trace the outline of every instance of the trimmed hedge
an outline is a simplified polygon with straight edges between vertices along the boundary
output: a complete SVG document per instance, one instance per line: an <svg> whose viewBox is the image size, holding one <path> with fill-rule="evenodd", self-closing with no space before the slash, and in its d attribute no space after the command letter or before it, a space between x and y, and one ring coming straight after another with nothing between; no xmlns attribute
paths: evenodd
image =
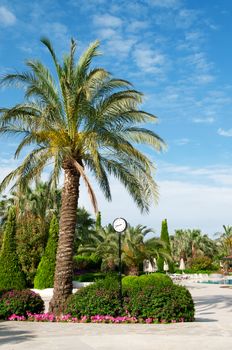
<svg viewBox="0 0 232 350"><path fill-rule="evenodd" d="M170 277L164 274L160 273L152 273L152 274L137 276L127 276L122 279L122 284L124 289L133 288L137 288L141 289L147 286L154 286L158 285L159 286L163 286L172 285L173 283Z"/></svg>
<svg viewBox="0 0 232 350"><path fill-rule="evenodd" d="M56 259L56 254L58 242L59 228L58 220L57 219L55 215L53 215L50 225L49 232L48 242L47 243L44 254L42 257L38 267L34 281L34 288L39 289L52 288L54 283L54 278Z"/></svg>
<svg viewBox="0 0 232 350"><path fill-rule="evenodd" d="M194 304L190 293L185 287L173 284L174 285L162 286L147 286L143 289L131 289L127 294L125 298L126 302L126 307L129 314L135 317L144 319L149 318L153 318L157 322L172 322L173 320L178 321L194 321Z"/></svg>
<svg viewBox="0 0 232 350"><path fill-rule="evenodd" d="M123 283L123 310L120 306L118 288L118 280L114 277L107 277L103 280L98 281L92 285L80 289L79 291L68 298L65 313L71 314L72 317L80 318L84 316L88 318L97 315L107 315L115 317L122 316L136 317L136 319L143 321L147 319L152 319L152 322L167 322L190 321L194 321L194 304L190 293L186 288L169 282L152 284L151 280L147 279L146 283L140 285L135 283L135 276L124 280L131 282L127 284Z"/></svg>
<svg viewBox="0 0 232 350"><path fill-rule="evenodd" d="M76 275L74 276L74 280L80 282L95 282L96 280L103 279L107 276L105 273L97 272L95 273L87 273L80 275Z"/></svg>
<svg viewBox="0 0 232 350"><path fill-rule="evenodd" d="M4 230L4 234L2 246L0 254L0 289L24 289L26 286L26 281L25 276L21 269L18 256L16 250L16 219L15 208L11 207L9 210L7 220L5 224Z"/></svg>
<svg viewBox="0 0 232 350"><path fill-rule="evenodd" d="M27 312L34 313L42 313L44 310L44 303L41 297L36 293L30 290L13 290L1 293L0 294L0 319L6 319L10 316L14 314L27 317Z"/></svg>

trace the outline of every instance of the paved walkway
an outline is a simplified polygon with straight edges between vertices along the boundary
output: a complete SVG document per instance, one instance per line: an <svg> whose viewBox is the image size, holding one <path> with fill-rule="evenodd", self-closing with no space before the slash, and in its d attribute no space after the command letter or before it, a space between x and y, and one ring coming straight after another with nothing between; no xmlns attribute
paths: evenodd
<svg viewBox="0 0 232 350"><path fill-rule="evenodd" d="M95 349L100 350L178 350L186 349L187 350L228 350L232 348L232 289L226 288L222 288L218 285L205 285L189 283L187 285L193 296L196 306L196 322L164 325L150 325L134 324L130 325L90 324L40 323L14 322L0 322L0 350L70 350L74 349L87 350Z"/></svg>

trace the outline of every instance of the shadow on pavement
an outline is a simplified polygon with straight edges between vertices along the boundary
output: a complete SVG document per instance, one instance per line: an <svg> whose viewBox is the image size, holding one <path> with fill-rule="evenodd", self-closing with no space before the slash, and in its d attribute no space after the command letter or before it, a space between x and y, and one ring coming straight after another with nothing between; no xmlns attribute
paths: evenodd
<svg viewBox="0 0 232 350"><path fill-rule="evenodd" d="M24 330L17 330L12 327L13 326L8 327L6 322L2 323L0 321L0 346L6 344L10 344L14 343L15 344L23 342L35 338L35 337L30 331Z"/></svg>

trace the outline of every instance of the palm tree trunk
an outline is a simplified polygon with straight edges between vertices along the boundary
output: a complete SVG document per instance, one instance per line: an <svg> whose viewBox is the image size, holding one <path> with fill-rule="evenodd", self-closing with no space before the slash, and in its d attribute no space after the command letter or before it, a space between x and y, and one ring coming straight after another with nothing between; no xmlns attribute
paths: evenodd
<svg viewBox="0 0 232 350"><path fill-rule="evenodd" d="M70 163L67 161L63 163L64 174L65 172L64 186L62 192L62 200L61 213L59 227L59 237L56 260L56 265L54 281L54 293L49 305L49 311L60 315L64 310L66 299L72 292L73 266L73 251L76 222L77 205L79 196L79 184L80 176Z"/></svg>

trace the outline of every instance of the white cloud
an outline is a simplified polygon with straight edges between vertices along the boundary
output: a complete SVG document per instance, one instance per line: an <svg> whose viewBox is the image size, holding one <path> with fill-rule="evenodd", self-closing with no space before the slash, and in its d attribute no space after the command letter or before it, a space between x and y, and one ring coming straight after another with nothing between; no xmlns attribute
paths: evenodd
<svg viewBox="0 0 232 350"><path fill-rule="evenodd" d="M16 16L9 10L4 6L0 6L0 25L5 26L10 26L15 24L16 20Z"/></svg>
<svg viewBox="0 0 232 350"><path fill-rule="evenodd" d="M93 20L95 25L101 27L111 27L116 28L121 26L122 25L122 21L119 17L113 16L109 14L106 14L102 15L98 15L94 16Z"/></svg>
<svg viewBox="0 0 232 350"><path fill-rule="evenodd" d="M221 128L219 128L218 131L217 131L220 136L228 137L232 137L232 128L227 130L225 130Z"/></svg>
<svg viewBox="0 0 232 350"><path fill-rule="evenodd" d="M149 4L157 7L170 8L175 8L179 6L180 6L181 2L180 0L149 0Z"/></svg>
<svg viewBox="0 0 232 350"><path fill-rule="evenodd" d="M231 224L232 187L221 187L206 185L195 184L190 181L158 181L160 197L158 205L151 207L149 215L142 215L129 196L124 188L116 180L111 180L112 196L113 200L110 204L105 200L101 192L96 190L100 209L102 213L103 224L107 224L113 221L117 217L123 216L133 225L142 224L155 229L158 234L160 231L161 222L164 218L168 219L169 230L172 234L176 228L200 228L204 233L213 234L221 230L223 224ZM88 210L92 211L87 195L82 190L79 206L84 205Z"/></svg>
<svg viewBox="0 0 232 350"><path fill-rule="evenodd" d="M189 143L191 141L187 138L180 138L182 139L178 139L174 141L175 144L179 146L183 146Z"/></svg>
<svg viewBox="0 0 232 350"><path fill-rule="evenodd" d="M162 53L156 50L152 50L152 49L140 46L139 46L134 50L133 54L135 61L136 65L143 71L147 73L163 74L167 67L167 56Z"/></svg>
<svg viewBox="0 0 232 350"><path fill-rule="evenodd" d="M214 117L208 117L204 118L194 118L193 121L195 123L211 124L214 123L215 119Z"/></svg>

